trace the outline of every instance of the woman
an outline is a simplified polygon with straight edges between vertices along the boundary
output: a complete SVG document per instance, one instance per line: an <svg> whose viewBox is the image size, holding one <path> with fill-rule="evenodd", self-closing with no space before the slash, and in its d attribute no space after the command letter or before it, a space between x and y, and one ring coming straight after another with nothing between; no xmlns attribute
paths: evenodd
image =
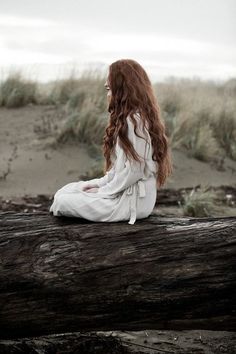
<svg viewBox="0 0 236 354"><path fill-rule="evenodd" d="M109 122L106 128L103 140L103 149L105 160L105 173L103 177L89 180L69 183L56 192L50 210L56 216L61 215L75 217L80 217L93 221L112 222L116 221L129 220L128 224L134 224L136 220L148 217L152 212L156 202L157 188L163 186L166 179L172 172L171 156L164 124L161 119L159 106L156 100L151 83L146 72L138 62L130 59L123 59L112 63L109 67L109 72L105 86L108 91L107 96L108 102Z"/></svg>

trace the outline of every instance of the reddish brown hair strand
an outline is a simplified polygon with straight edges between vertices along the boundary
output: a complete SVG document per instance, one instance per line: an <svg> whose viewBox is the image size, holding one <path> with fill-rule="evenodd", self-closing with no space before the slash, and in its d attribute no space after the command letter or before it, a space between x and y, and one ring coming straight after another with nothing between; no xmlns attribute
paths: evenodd
<svg viewBox="0 0 236 354"><path fill-rule="evenodd" d="M105 172L110 169L112 163L111 158L111 154L114 150L117 139L119 136L119 142L127 157L140 161L138 156L127 136L128 126L126 119L130 116L134 124L136 134L136 122L133 116L138 110L143 123L148 130L150 135L153 148L153 160L158 164L157 173L157 187L161 187L165 184L167 177L171 175L173 171L171 154L168 137L167 138L164 122L161 117L160 107L158 103L150 80L146 72L143 68L137 61L130 59L122 59L114 62L109 66L109 71L107 80L112 93L108 107L108 112L110 113L109 122L106 128L103 140L103 152L105 159Z"/></svg>

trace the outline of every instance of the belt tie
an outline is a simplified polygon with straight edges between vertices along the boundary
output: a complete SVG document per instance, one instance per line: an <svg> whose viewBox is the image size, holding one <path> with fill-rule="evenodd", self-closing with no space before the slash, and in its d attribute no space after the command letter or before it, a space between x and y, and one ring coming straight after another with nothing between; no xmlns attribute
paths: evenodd
<svg viewBox="0 0 236 354"><path fill-rule="evenodd" d="M137 200L137 196L141 197L145 197L146 195L145 185L143 181L141 180L139 180L139 181L129 186L126 193L128 195L130 195L129 206L130 204L130 219L128 223L129 224L134 224L136 220L136 216Z"/></svg>

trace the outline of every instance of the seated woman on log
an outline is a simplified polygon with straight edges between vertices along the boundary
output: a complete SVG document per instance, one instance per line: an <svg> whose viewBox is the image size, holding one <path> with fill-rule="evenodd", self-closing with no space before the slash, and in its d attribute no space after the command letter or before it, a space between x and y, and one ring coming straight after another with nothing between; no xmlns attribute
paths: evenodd
<svg viewBox="0 0 236 354"><path fill-rule="evenodd" d="M108 111L110 115L108 124L105 130L103 149L105 160L104 177L84 181L72 182L65 185L56 192L50 210L55 216L62 216L79 217L98 222L111 222L128 220L128 224L134 224L136 220L148 217L152 212L156 202L157 188L163 186L167 178L172 172L172 164L170 151L164 123L161 118L160 111L151 82L146 72L140 64L134 60L128 59L122 59L112 63L109 67L109 72L104 86L107 90Z"/></svg>

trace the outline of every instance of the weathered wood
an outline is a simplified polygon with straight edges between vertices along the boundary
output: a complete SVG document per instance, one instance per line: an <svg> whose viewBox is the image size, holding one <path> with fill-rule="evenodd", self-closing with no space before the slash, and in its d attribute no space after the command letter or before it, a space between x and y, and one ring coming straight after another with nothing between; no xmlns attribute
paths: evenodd
<svg viewBox="0 0 236 354"><path fill-rule="evenodd" d="M0 280L0 338L9 338L84 330L100 330L187 329L202 329L234 331L236 327L236 308L235 304L236 290L236 217L208 218L169 218L153 216L138 221L132 226L126 222L104 223L95 223L79 218L55 217L48 213L19 213L7 212L0 214L0 255L1 259Z"/></svg>
<svg viewBox="0 0 236 354"><path fill-rule="evenodd" d="M231 354L236 353L236 332L212 331L201 330L181 331L160 331L148 330L131 332L133 331L92 332L82 333L78 332L44 336L11 340L0 340L0 353L3 354L15 353L13 354L32 353L38 353L49 354L53 353L74 354L135 354L148 353L152 354L161 353L189 354L194 353L218 353Z"/></svg>
<svg viewBox="0 0 236 354"><path fill-rule="evenodd" d="M129 349L129 345L122 344L121 340L110 335L91 333L67 333L69 334L57 335L53 335L41 337L25 338L13 340L0 340L0 353L3 354L15 353L13 354L32 353L50 354L52 353L65 354L133 354L140 353L140 351Z"/></svg>

